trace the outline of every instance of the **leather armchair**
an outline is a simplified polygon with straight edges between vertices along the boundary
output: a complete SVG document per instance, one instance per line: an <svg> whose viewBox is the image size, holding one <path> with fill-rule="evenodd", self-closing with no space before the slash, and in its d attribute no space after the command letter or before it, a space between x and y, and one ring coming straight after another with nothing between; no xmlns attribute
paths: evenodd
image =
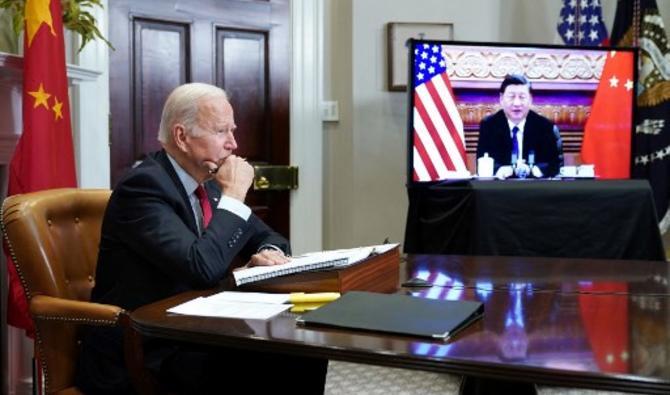
<svg viewBox="0 0 670 395"><path fill-rule="evenodd" d="M111 191L107 190L91 190L70 188L50 190L11 196L4 201L2 208L2 229L5 240L29 302L30 312L35 323L36 331L35 353L42 369L47 394L76 394L81 392L74 386L74 380L78 349L78 329L80 325L118 325L125 312L121 307L90 302L90 294L95 281L95 273L102 219Z"/></svg>

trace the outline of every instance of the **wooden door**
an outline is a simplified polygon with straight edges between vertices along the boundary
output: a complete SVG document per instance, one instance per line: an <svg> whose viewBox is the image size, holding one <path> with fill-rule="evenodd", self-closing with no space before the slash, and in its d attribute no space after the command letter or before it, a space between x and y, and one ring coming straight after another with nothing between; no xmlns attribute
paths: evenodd
<svg viewBox="0 0 670 395"><path fill-rule="evenodd" d="M113 186L131 166L149 152L161 149L156 138L163 104L170 91L180 84L188 82L208 82L226 89L233 106L237 125L238 155L245 157L253 164L289 165L289 65L288 36L289 0L248 1L234 0L110 0L110 40L116 49L110 57L111 135L111 180ZM289 237L289 191L256 191L249 193L247 202L257 214L276 230Z"/></svg>

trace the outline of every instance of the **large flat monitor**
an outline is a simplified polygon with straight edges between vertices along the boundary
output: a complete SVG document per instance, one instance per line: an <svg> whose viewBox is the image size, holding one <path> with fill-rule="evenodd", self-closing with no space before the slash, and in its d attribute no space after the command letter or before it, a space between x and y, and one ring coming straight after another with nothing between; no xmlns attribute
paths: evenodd
<svg viewBox="0 0 670 395"><path fill-rule="evenodd" d="M480 175L491 177L488 159L478 162L484 166L477 168L477 159L484 156L494 159L493 175L499 174L500 167L508 166L513 169L524 164L537 168L526 176L540 178L630 178L637 55L633 48L577 47L497 43L482 43L424 40L409 40L408 185L431 183ZM512 89L502 83L507 79L512 78ZM527 80L529 89L522 90Z"/></svg>

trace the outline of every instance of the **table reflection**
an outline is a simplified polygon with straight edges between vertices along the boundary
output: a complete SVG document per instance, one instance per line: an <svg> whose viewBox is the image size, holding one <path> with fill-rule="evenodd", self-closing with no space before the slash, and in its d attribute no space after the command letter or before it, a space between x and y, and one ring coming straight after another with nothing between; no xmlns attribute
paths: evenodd
<svg viewBox="0 0 670 395"><path fill-rule="evenodd" d="M537 291L551 291L564 293L573 292L580 292L580 284L590 282L625 282L628 286L627 293L638 294L659 294L670 295L670 287L668 281L670 277L670 266L667 262L645 261L623 261L528 257L510 257L490 256L484 257L425 255L410 255L406 265L405 278L420 278L436 286L462 287L466 288L474 287L483 292L501 289L507 289L510 283L520 282L527 283L529 287Z"/></svg>
<svg viewBox="0 0 670 395"><path fill-rule="evenodd" d="M666 297L631 295L627 282L579 282L577 288L569 293L538 291L528 282L511 282L497 288L487 281L475 281L473 286L465 288L463 279L443 272L418 269L413 274L438 286L410 292L413 296L447 300L476 300L485 304L485 314L479 328L467 329L447 344L412 342L410 352L420 355L441 358L465 358L480 361L529 365L564 370L643 375L664 377L668 376L668 322L653 317L667 317L668 305Z"/></svg>

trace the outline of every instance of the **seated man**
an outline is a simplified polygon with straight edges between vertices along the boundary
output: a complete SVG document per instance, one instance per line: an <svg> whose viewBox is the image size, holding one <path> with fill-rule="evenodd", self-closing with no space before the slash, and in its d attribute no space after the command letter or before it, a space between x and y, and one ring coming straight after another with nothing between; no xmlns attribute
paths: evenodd
<svg viewBox="0 0 670 395"><path fill-rule="evenodd" d="M247 261L247 266L283 264L288 261L289 243L252 213L244 201L254 177L253 166L232 153L237 148L233 110L223 90L207 84L193 83L180 86L171 93L164 106L158 137L164 149L149 155L142 163L128 172L117 185L110 199L103 221L95 285L92 294L92 301L117 305L129 310L188 290L213 288L229 274L233 260L237 255ZM164 389L172 393L219 393L234 380L240 380L250 392L277 390L284 383L290 391L303 384L305 393L323 392L328 361L220 348L148 339L144 343L145 361L148 369L153 371ZM133 392L124 363L122 329L91 326L84 337L77 375L78 386L86 393L104 394ZM296 376L296 372L307 379L299 383L286 378Z"/></svg>
<svg viewBox="0 0 670 395"><path fill-rule="evenodd" d="M521 75L507 75L501 84L499 98L502 109L494 114L483 119L480 124L477 152L477 158L483 157L486 152L494 161L494 171L497 177L503 179L514 175L521 178L531 175L536 178L557 176L561 164L562 152L559 152L560 136L556 127L551 121L531 110L532 98L530 81Z"/></svg>

